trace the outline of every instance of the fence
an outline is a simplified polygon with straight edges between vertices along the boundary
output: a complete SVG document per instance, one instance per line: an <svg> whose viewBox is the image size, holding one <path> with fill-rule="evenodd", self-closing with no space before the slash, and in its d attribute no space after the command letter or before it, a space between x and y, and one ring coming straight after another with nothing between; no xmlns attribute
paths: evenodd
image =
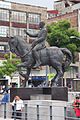
<svg viewBox="0 0 80 120"><path fill-rule="evenodd" d="M27 103L24 103L24 108L22 112L22 116L20 116L22 120L54 120L54 118L57 120L64 120L65 119L64 116L64 111L63 106L61 106L51 105L47 100L46 104L44 104L45 102L44 100L42 105L42 103L40 100L41 105L40 105L36 103L30 104L32 103L29 104L30 103L25 104ZM0 105L0 118L9 119L13 117L14 120L17 120L19 116L16 116L16 111L17 113L16 108L16 103L14 109L14 114L12 117L12 111L13 113L12 106L8 103L6 104L4 104ZM62 112L63 110L63 114L59 114L61 110ZM21 111L18 111L18 113L21 113Z"/></svg>
<svg viewBox="0 0 80 120"><path fill-rule="evenodd" d="M24 103L24 107L22 113L22 115L20 117L22 120L56 120L54 119L59 120L80 120L80 118L76 118L74 111L71 105L67 105L69 106L63 108L63 107L61 104L60 106L58 105L59 106L47 104L45 105L32 104L28 104ZM18 117L16 113L16 112L20 114L22 112L20 111L17 112L16 109L16 103L14 107L14 111L12 110L12 106L8 103L9 104L4 104L0 105L0 118L9 119L13 118L15 120L19 119L19 115ZM15 113L12 115L13 111Z"/></svg>

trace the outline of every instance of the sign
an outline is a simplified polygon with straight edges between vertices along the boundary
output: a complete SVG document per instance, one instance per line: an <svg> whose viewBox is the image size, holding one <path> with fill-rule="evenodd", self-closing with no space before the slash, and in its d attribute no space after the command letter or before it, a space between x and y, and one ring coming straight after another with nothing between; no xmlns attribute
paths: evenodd
<svg viewBox="0 0 80 120"><path fill-rule="evenodd" d="M58 2L54 3L54 9L60 11L64 9L65 8L65 4L63 0L62 2Z"/></svg>
<svg viewBox="0 0 80 120"><path fill-rule="evenodd" d="M48 80L50 81L54 78L55 74L54 73L50 73L49 75L48 73Z"/></svg>
<svg viewBox="0 0 80 120"><path fill-rule="evenodd" d="M46 80L46 76L32 76L32 80Z"/></svg>
<svg viewBox="0 0 80 120"><path fill-rule="evenodd" d="M68 13L73 12L72 6L68 6L70 7L67 7L63 9L59 12L61 12L61 14L65 14Z"/></svg>

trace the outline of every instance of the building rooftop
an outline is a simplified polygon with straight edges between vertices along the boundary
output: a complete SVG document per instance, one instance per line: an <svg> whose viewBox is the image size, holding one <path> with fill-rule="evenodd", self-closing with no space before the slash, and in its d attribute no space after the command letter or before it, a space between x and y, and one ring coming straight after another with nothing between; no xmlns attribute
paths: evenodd
<svg viewBox="0 0 80 120"><path fill-rule="evenodd" d="M6 0L7 1L3 0L0 0L1 1L12 3L17 4L28 6L30 6L42 8L46 8L47 10L47 7L43 7L35 5L31 5L26 3L25 4L20 2L13 2Z"/></svg>

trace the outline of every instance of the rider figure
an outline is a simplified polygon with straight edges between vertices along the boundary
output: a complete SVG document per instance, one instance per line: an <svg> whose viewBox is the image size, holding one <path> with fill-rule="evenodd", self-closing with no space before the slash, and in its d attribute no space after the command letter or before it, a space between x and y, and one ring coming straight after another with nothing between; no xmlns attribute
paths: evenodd
<svg viewBox="0 0 80 120"><path fill-rule="evenodd" d="M27 35L29 35L31 37L37 37L35 41L33 41L31 46L33 55L36 61L36 63L34 67L36 68L37 67L40 65L41 65L40 56L39 58L38 50L40 50L44 48L45 46L45 42L47 35L47 31L45 27L45 23L44 22L40 22L39 25L40 31L38 33L34 34L28 33L30 32L25 31Z"/></svg>

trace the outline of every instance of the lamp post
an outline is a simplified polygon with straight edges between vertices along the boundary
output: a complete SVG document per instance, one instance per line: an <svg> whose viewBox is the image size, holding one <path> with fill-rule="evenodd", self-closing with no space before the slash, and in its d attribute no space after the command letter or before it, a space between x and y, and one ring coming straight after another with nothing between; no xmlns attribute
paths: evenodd
<svg viewBox="0 0 80 120"><path fill-rule="evenodd" d="M46 64L46 79L48 82L48 66Z"/></svg>
<svg viewBox="0 0 80 120"><path fill-rule="evenodd" d="M74 38L78 40L80 40L80 37L74 36L70 36L71 39L75 39Z"/></svg>

